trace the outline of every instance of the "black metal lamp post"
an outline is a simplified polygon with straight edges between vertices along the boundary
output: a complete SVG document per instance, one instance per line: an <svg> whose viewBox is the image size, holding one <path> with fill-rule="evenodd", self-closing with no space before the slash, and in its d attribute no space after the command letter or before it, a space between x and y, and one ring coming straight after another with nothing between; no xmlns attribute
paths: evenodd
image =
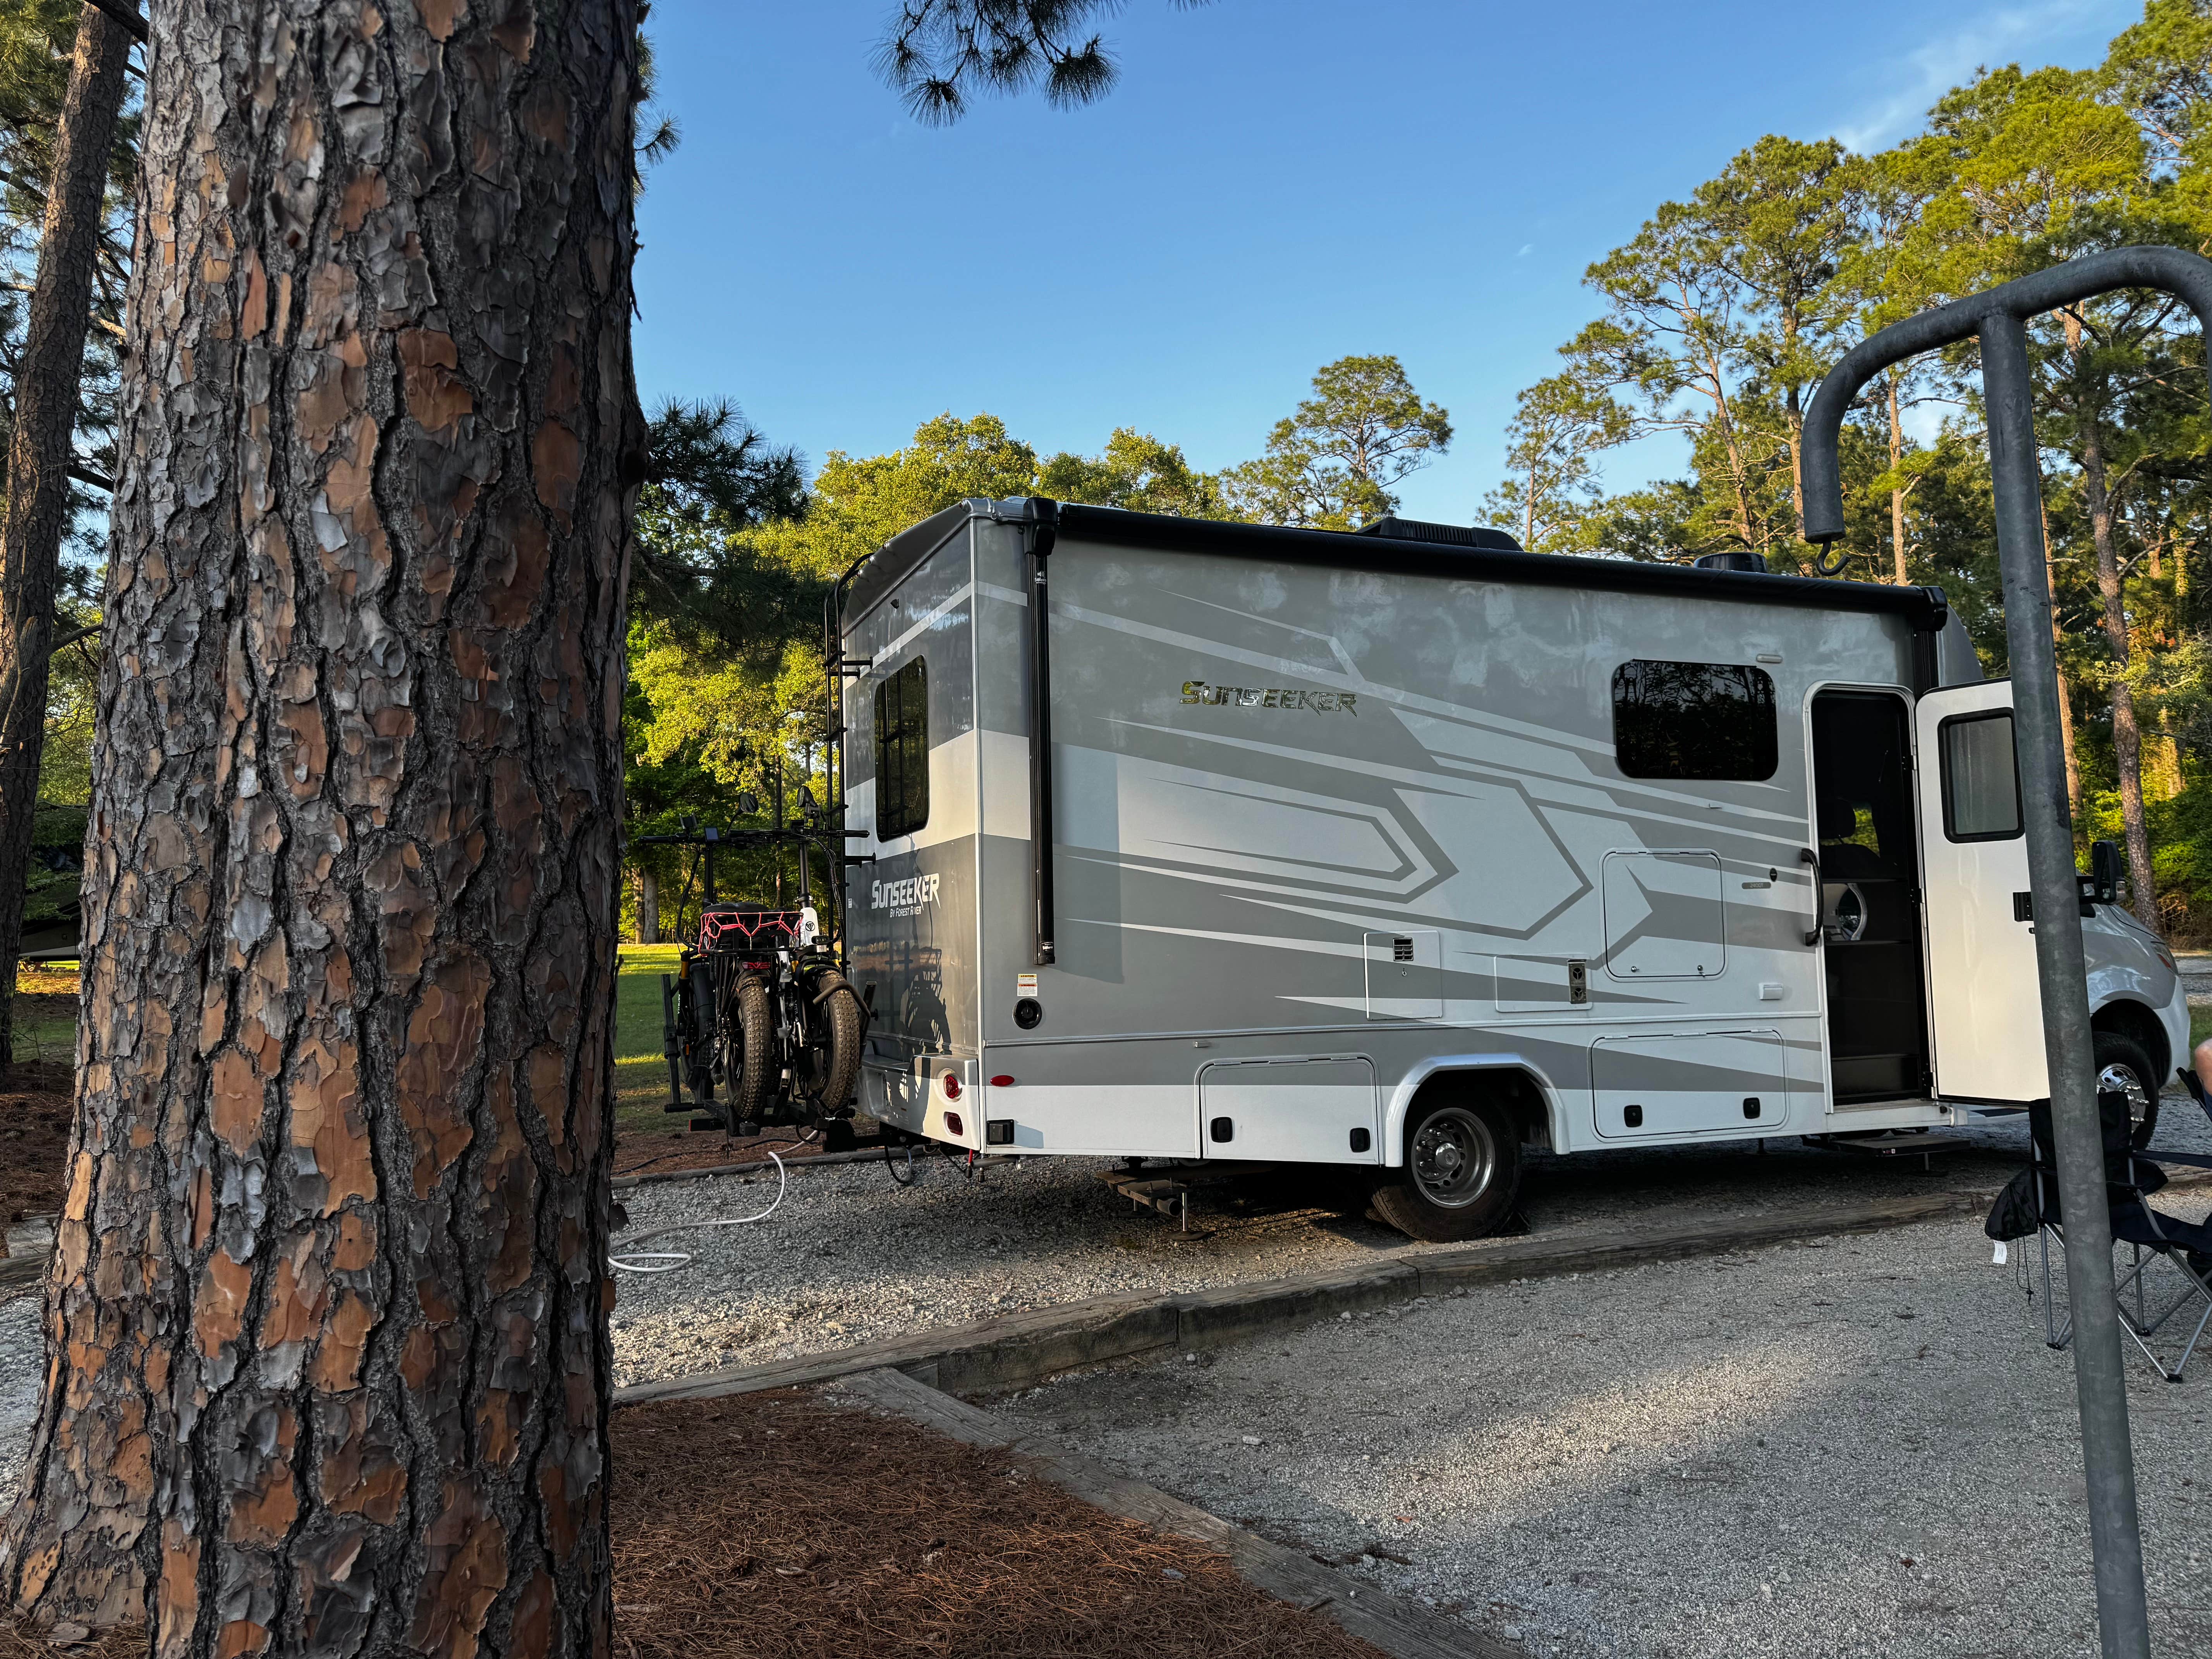
<svg viewBox="0 0 2212 1659"><path fill-rule="evenodd" d="M2212 261L2171 246L2121 248L2075 260L1893 325L1853 349L1821 383L1808 414L1803 454L1806 540L1828 544L1844 533L1838 443L1843 416L1862 387L1885 368L1931 349L1978 336L1989 424L2000 568L2014 689L2014 715L2061 1204L2066 1217L2067 1267L2102 1651L2106 1659L2147 1659L2150 1645L2093 1057L2070 813L2066 790L2025 319L2095 295L2119 289L2154 289L2181 298L2212 340Z"/></svg>

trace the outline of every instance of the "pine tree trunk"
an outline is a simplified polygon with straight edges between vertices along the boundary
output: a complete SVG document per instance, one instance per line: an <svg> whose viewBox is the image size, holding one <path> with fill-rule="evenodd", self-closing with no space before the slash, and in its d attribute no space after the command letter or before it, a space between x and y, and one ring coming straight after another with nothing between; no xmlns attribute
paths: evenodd
<svg viewBox="0 0 2212 1659"><path fill-rule="evenodd" d="M2039 495L2043 543L2046 550L2046 589L2051 595L2050 622L2054 644L2054 668L2066 778L2069 818L2079 842L2083 801L2082 782L2075 748L2070 685L2063 665L2064 638L2061 624L2057 578L2047 503L2039 466Z"/></svg>
<svg viewBox="0 0 2212 1659"><path fill-rule="evenodd" d="M1894 582L1901 586L1909 584L1906 549L1905 489L1893 485L1890 493ZM1887 376L1888 444L1890 467L1893 477L1901 463L1902 451L1901 420L1898 394L1899 373L1893 367Z"/></svg>
<svg viewBox="0 0 2212 1659"><path fill-rule="evenodd" d="M0 535L0 1070L13 1064L12 1003L43 752L59 550L70 522L70 464L79 405L79 385L112 144L131 41L123 24L88 4L80 16L69 82L59 118L38 267L15 389L15 420L8 455L6 517Z"/></svg>
<svg viewBox="0 0 2212 1659"><path fill-rule="evenodd" d="M2117 672L2111 688L2115 758L2135 915L2155 931L2160 924L2142 792L2141 736L2130 686L2124 677L2130 660L2130 646L2100 419L2085 399L2081 430L2083 483L2095 553L2106 637Z"/></svg>
<svg viewBox="0 0 2212 1659"><path fill-rule="evenodd" d="M1804 519L1804 491L1802 472L1803 413L1801 405L1801 389L1793 384L1787 390L1785 408L1787 441L1791 462L1791 497L1793 518L1792 534L1801 531ZM1790 331L1794 339L1796 330L1794 325Z"/></svg>
<svg viewBox="0 0 2212 1659"><path fill-rule="evenodd" d="M634 0L165 0L154 12L88 864L77 1125L46 1315L52 1359L22 1492L0 1545L0 1591L37 1616L150 1620L158 1656L599 1655L608 1651L606 1245L626 522L644 442L629 363Z"/></svg>
<svg viewBox="0 0 2212 1659"><path fill-rule="evenodd" d="M638 911L639 943L645 945L658 945L660 941L659 933L659 884L657 875L651 868L641 868L640 872L640 887Z"/></svg>

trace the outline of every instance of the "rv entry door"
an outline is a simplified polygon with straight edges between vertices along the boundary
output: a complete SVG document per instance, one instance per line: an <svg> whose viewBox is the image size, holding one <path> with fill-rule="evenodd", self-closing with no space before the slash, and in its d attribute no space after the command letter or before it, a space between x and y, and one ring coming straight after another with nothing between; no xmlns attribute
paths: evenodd
<svg viewBox="0 0 2212 1659"><path fill-rule="evenodd" d="M2026 1103L2047 1097L2048 1085L2014 732L2012 688L2007 680L1935 690L1919 698L1915 716L1918 791L1926 890L1924 910L1936 1093L1946 1099Z"/></svg>

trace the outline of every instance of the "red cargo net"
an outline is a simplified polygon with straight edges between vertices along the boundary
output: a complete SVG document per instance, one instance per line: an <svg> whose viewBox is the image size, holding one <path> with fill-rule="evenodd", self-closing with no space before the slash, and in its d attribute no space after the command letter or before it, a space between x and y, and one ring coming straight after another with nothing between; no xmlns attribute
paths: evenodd
<svg viewBox="0 0 2212 1659"><path fill-rule="evenodd" d="M768 909L732 905L718 905L707 908L702 914L698 949L702 951L719 950L766 956L794 945L801 915L797 910Z"/></svg>

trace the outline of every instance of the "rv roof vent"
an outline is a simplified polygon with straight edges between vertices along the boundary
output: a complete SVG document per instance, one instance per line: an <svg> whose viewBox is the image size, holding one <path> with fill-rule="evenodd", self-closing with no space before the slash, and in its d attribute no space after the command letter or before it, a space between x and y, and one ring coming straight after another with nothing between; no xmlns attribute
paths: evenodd
<svg viewBox="0 0 2212 1659"><path fill-rule="evenodd" d="M1717 551L1699 556L1693 561L1694 568L1707 570L1768 574L1768 567L1763 556L1751 550L1737 549Z"/></svg>
<svg viewBox="0 0 2212 1659"><path fill-rule="evenodd" d="M1451 544L1489 550L1522 551L1519 543L1507 532L1486 526L1467 526L1403 519L1390 514L1363 525L1356 534Z"/></svg>

